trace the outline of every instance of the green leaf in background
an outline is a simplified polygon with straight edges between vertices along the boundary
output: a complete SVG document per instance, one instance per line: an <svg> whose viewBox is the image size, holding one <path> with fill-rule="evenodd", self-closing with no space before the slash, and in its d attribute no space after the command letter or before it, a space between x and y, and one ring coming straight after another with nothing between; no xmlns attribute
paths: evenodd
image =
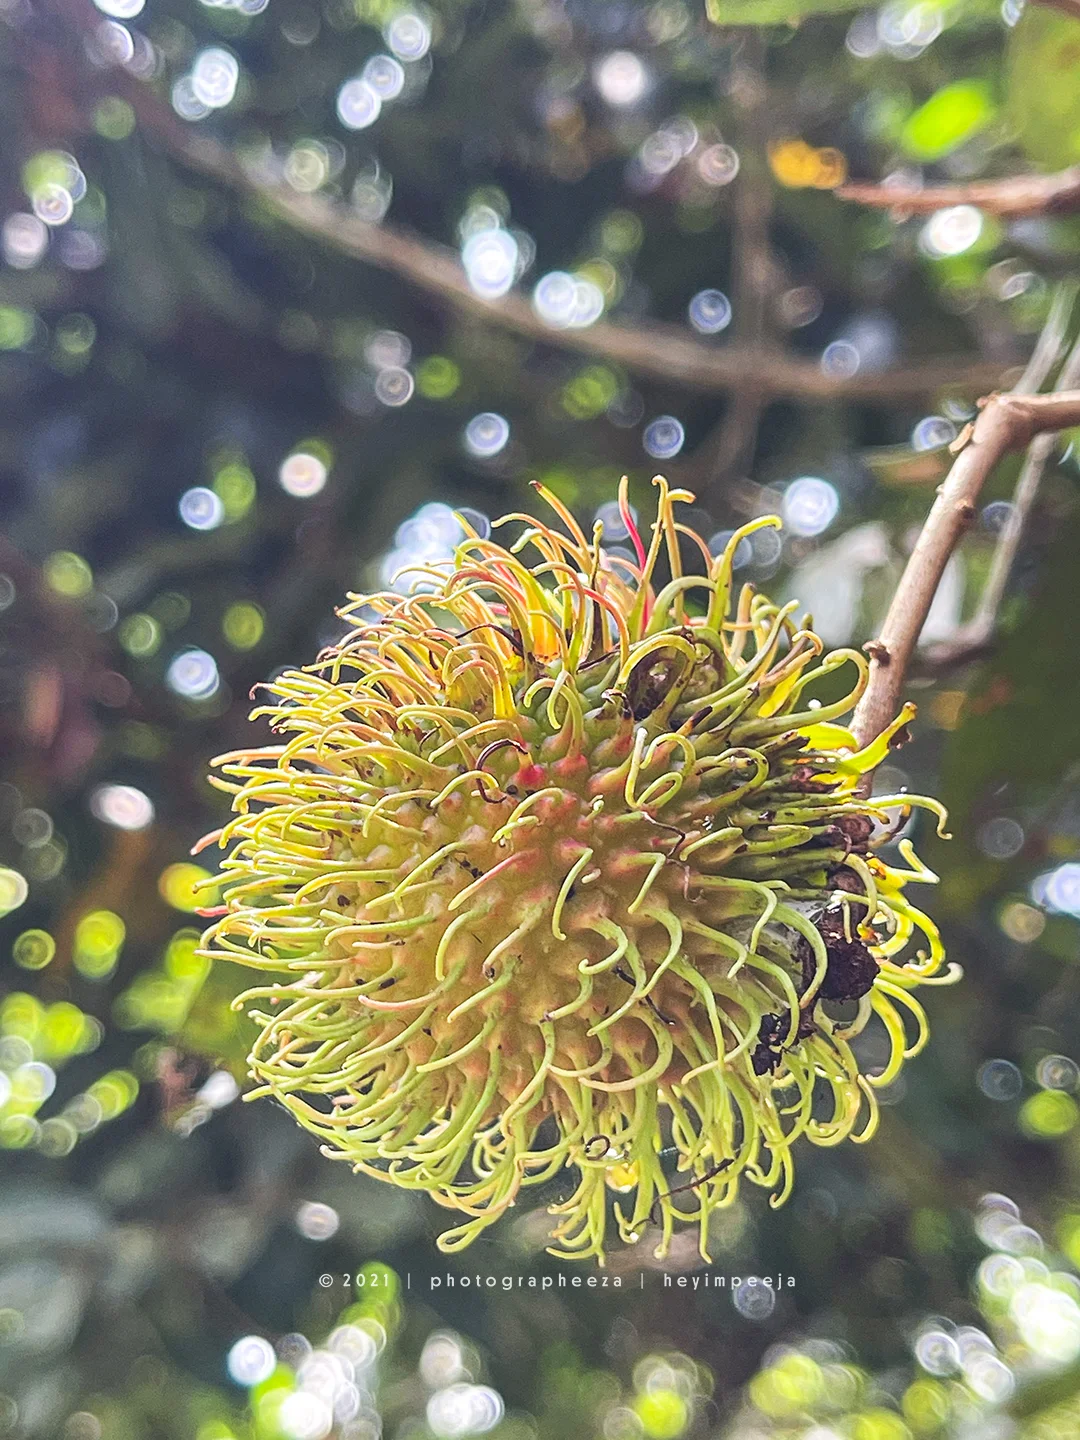
<svg viewBox="0 0 1080 1440"><path fill-rule="evenodd" d="M996 110L989 87L984 81L964 80L951 83L940 89L909 117L903 128L901 137L904 148L913 158L925 161L934 161L948 154L983 129L995 118Z"/></svg>
<svg viewBox="0 0 1080 1440"><path fill-rule="evenodd" d="M811 17L850 13L869 8L860 0L706 0L706 10L710 20L719 25L736 26L788 24L794 26ZM913 0L909 10L932 10L947 28L957 20L980 22L991 21L1000 25L998 0L944 0L939 4L930 4L925 0Z"/></svg>
<svg viewBox="0 0 1080 1440"><path fill-rule="evenodd" d="M1030 8L1011 34L1008 52L1007 81L1007 112L1026 154L1038 165L1057 170L1080 161L1080 21L1044 8Z"/></svg>
<svg viewBox="0 0 1080 1440"><path fill-rule="evenodd" d="M1077 758L1074 726L1042 727L1037 745L1030 742L1040 698L1052 686L1057 715L1074 716L1080 703L1080 668L1061 663L1061 656L1071 653L1080 616L1080 597L1075 580L1075 547L1080 541L1080 514L1074 508L1054 520L1063 542L1044 562L1040 587L1028 603L1023 619L1004 640L966 703L963 724L953 732L942 762L943 795L958 842L953 842L947 868L941 851L933 857L942 861L943 880L941 899L946 912L965 914L1001 880L1001 863L980 853L975 841L980 806L1007 775L1012 786L1011 804L1023 795L1030 804L1062 787ZM1076 954L1075 926L1071 926L1067 942Z"/></svg>
<svg viewBox="0 0 1080 1440"><path fill-rule="evenodd" d="M710 20L717 25L796 25L803 19L810 16L851 12L862 8L858 0L706 0L706 8Z"/></svg>

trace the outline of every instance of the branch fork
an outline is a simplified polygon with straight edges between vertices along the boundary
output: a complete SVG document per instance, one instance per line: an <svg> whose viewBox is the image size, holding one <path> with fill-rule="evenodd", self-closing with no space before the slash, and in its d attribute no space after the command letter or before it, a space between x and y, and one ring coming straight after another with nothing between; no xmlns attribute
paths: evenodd
<svg viewBox="0 0 1080 1440"><path fill-rule="evenodd" d="M887 728L897 711L905 676L943 572L950 556L977 513L976 501L987 479L1003 456L1026 446L1037 436L1080 424L1080 389L1045 394L995 393L981 400L978 417L956 443L961 445L951 469L939 491L900 580L879 636L864 647L870 658L870 678L852 721L852 730L861 749L869 744Z"/></svg>

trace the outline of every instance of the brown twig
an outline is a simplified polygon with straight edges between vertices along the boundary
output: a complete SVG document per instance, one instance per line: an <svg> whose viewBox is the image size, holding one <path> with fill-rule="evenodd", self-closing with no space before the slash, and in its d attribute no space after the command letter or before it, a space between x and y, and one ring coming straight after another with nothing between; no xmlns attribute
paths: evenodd
<svg viewBox="0 0 1080 1440"><path fill-rule="evenodd" d="M1058 284L1047 316L1023 373L1012 389L1012 393L1020 395L1037 394L1044 388L1060 356L1067 337L1073 309L1080 286L1072 280ZM954 666L983 653L989 642L989 634L971 632L956 636L931 650L927 657L931 670ZM1058 391L1069 387L1060 383L1059 376ZM1043 437L1036 437L1032 445L1038 444ZM966 633L970 627L963 627Z"/></svg>
<svg viewBox="0 0 1080 1440"><path fill-rule="evenodd" d="M1047 395L997 394L982 402L979 417L955 442L959 453L937 496L902 575L877 641L870 642L870 680L853 718L852 730L860 746L868 744L886 728L897 712L906 672L948 559L976 514L976 501L986 479L1003 456L1028 444L1036 435L1080 424L1080 391L1065 391Z"/></svg>
<svg viewBox="0 0 1080 1440"><path fill-rule="evenodd" d="M1042 7L1054 9L1069 16L1074 19L1080 20L1080 0L1032 0L1033 3Z"/></svg>
<svg viewBox="0 0 1080 1440"><path fill-rule="evenodd" d="M1012 388L1014 394L1037 394L1043 390L1059 359L1067 337L1073 308L1080 285L1070 280L1058 285L1046 318L1023 374ZM930 671L956 667L984 653L989 646L990 633L976 632L970 624L961 628L960 632L930 649L924 658ZM1040 444L1044 437L1035 437L1028 450ZM1053 388L1059 390L1071 387L1060 383Z"/></svg>
<svg viewBox="0 0 1080 1440"><path fill-rule="evenodd" d="M931 666L955 665L984 652L993 639L1001 606L1029 516L1037 496L1043 473L1053 452L1056 440L1056 432L1048 431L1036 435L1028 447L1017 482L1009 515L998 537L989 572L974 616L955 636L933 648L928 655ZM1068 391L1080 384L1080 339L1065 362L1055 387L1055 393Z"/></svg>
<svg viewBox="0 0 1080 1440"><path fill-rule="evenodd" d="M1049 175L1035 174L957 184L921 186L893 184L850 183L838 188L835 193L842 199L873 207L885 208L906 214L924 214L957 205L971 205L996 216L1010 218L1037 215L1068 214L1080 210L1080 165ZM1070 12L1080 17L1079 2Z"/></svg>

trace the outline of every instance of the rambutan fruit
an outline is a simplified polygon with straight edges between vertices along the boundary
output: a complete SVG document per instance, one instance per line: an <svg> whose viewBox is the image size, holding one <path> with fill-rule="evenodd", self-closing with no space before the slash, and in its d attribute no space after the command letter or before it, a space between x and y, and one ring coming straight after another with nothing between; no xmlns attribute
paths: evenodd
<svg viewBox="0 0 1080 1440"><path fill-rule="evenodd" d="M696 1222L706 1258L709 1218L749 1180L781 1203L792 1189L794 1144L869 1140L878 1122L877 1094L928 1038L916 986L951 980L935 925L905 898L908 884L935 879L901 839L902 868L874 852L913 805L944 815L936 801L909 795L864 797L862 784L915 711L908 704L887 731L863 749L840 723L867 685L867 659L852 648L830 652L794 612L731 580L736 547L772 516L742 527L718 557L675 517L674 503L693 498L659 480L658 514L646 552L621 486L620 509L637 561L605 548L599 524L589 540L559 501L542 490L563 528L511 514L525 529L509 549L469 531L448 568L432 567L415 593L354 596L341 612L350 633L309 667L277 676L261 709L284 742L219 757L235 815L220 832L224 910L205 934L205 953L269 972L268 982L241 997L260 1029L249 1059L257 1095L274 1097L323 1142L324 1152L386 1182L426 1192L461 1216L439 1246L459 1250L513 1206L525 1188L574 1179L573 1192L551 1204L553 1254L603 1259L610 1211L625 1242L655 1226L662 1255L678 1222ZM883 1025L890 1057L873 1075L862 1072L851 1042L870 1023ZM846 694L823 702L811 693L841 670L853 676ZM683 573L685 549L701 557L697 573Z"/></svg>

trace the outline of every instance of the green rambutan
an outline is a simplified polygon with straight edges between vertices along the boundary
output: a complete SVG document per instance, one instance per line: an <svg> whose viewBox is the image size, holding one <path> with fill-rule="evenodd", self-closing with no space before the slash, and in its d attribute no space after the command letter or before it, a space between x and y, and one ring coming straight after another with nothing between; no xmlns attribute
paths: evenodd
<svg viewBox="0 0 1080 1440"><path fill-rule="evenodd" d="M866 657L850 648L824 654L821 639L747 584L733 596L732 561L740 541L774 517L743 526L717 558L674 514L674 503L693 498L659 480L658 516L646 554L621 486L619 507L638 560L604 550L600 524L589 541L559 501L541 489L566 531L514 514L526 529L509 550L468 530L448 570L430 569L421 593L352 597L341 613L352 631L313 665L275 678L263 714L286 742L219 757L236 816L207 840L224 846L223 904L205 938L205 953L283 976L240 997L261 1029L249 1059L257 1096L273 1096L322 1141L324 1152L384 1181L427 1192L463 1217L438 1243L460 1250L515 1203L521 1190L576 1171L574 1193L554 1205L553 1254L603 1259L609 1204L624 1242L656 1223L663 1255L678 1221L696 1221L705 1258L710 1213L734 1201L742 1178L788 1197L798 1136L822 1146L869 1139L878 1123L876 1095L928 1038L915 986L952 979L935 926L904 897L907 884L935 879L902 840L903 870L874 854L898 814L920 805L945 818L938 802L910 795L863 797L859 786L915 711L911 704L866 748L836 721L854 707L867 683ZM887 1033L891 1056L879 1073L862 1074L850 1042L876 1017ZM822 704L806 691L845 666L855 681L843 698ZM701 573L683 574L683 544L701 552ZM653 586L663 551L669 579ZM906 954L917 931L927 948Z"/></svg>

